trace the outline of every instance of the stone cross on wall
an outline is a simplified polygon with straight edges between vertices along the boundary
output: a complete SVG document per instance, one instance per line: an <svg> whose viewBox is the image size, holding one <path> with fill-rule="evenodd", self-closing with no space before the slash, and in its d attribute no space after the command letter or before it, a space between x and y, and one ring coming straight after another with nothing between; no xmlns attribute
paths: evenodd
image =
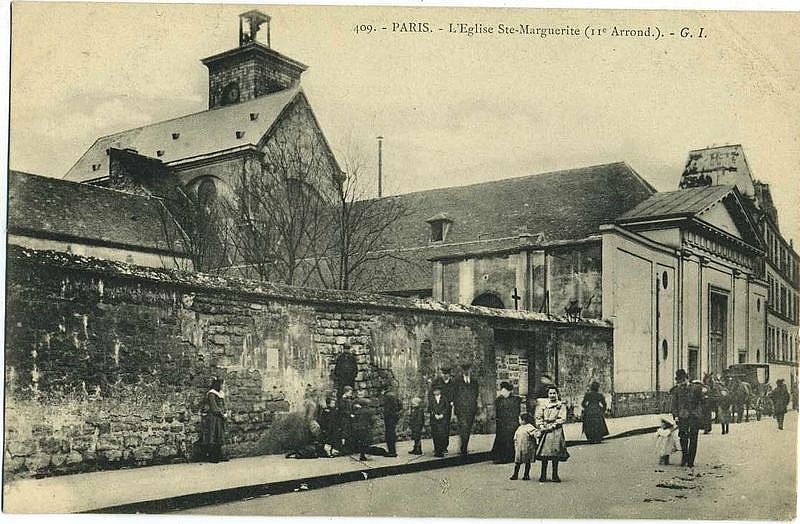
<svg viewBox="0 0 800 524"><path fill-rule="evenodd" d="M523 297L519 296L516 286L513 290L512 296L511 297L514 301L514 309L518 311L518 304L519 300Z"/></svg>

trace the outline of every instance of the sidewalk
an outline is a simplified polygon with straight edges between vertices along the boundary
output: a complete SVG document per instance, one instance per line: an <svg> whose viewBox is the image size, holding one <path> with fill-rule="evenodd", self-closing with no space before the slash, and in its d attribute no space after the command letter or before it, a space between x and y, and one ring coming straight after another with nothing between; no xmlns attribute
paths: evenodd
<svg viewBox="0 0 800 524"><path fill-rule="evenodd" d="M113 513L158 513L293 491L303 484L312 489L340 483L477 462L488 460L495 435L473 435L470 441L469 455L465 459L457 455L459 437L451 437L448 457L433 458L431 440L423 441L424 456L409 455L410 442L398 443L398 457L370 456L368 461L361 462L351 457L303 460L287 459L280 455L241 458L218 464L200 463L178 464L96 472L38 479L22 479L3 486L3 511L13 513L69 513L90 512ZM616 438L652 431L658 426L659 415L640 416L606 419L611 434L606 438ZM565 425L565 433L569 445L579 445L585 442L579 423Z"/></svg>

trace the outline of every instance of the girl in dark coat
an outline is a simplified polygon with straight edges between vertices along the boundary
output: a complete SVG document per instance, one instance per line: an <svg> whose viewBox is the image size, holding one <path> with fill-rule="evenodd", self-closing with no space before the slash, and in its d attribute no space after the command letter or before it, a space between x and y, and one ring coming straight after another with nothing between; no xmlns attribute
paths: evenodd
<svg viewBox="0 0 800 524"><path fill-rule="evenodd" d="M513 386L508 382L505 381L500 384L500 394L495 401L496 427L496 436L492 450L493 459L495 463L509 463L513 461L515 456L514 445L514 435L517 428L521 409L521 398L513 394Z"/></svg>
<svg viewBox="0 0 800 524"><path fill-rule="evenodd" d="M607 407L604 395L599 392L599 383L593 381L589 390L585 395L582 402L583 414L583 432L586 436L589 442L595 444L600 442L605 435L606 437L609 433L604 417L605 412Z"/></svg>
<svg viewBox="0 0 800 524"><path fill-rule="evenodd" d="M201 413L202 437L201 443L203 447L206 457L212 462L216 463L225 460L222 451L225 435L225 421L226 417L224 395L222 391L223 379L213 377L210 388L206 395Z"/></svg>

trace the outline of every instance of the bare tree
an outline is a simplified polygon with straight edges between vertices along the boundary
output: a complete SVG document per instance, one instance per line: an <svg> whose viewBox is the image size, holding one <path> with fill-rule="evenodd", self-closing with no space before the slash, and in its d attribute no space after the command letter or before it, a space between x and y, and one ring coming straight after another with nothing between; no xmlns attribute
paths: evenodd
<svg viewBox="0 0 800 524"><path fill-rule="evenodd" d="M236 218L235 250L242 266L251 269L260 280L278 281L293 285L308 285L320 258L317 254L329 251L334 244L331 228L330 200L335 191L335 181L338 177L338 169L325 144L316 133L301 125L288 125L279 128L266 144L263 159L252 159L244 163L234 187L235 203L232 213Z"/></svg>
<svg viewBox="0 0 800 524"><path fill-rule="evenodd" d="M351 145L344 153L342 166L344 171L337 181L332 213L332 228L334 244L318 257L326 262L315 264L319 279L325 287L340 289L382 289L387 283L386 279L380 282L373 281L380 273L379 268L390 261L407 263L400 250L392 248L391 228L394 224L408 214L408 210L397 197L366 198L365 182L369 179L369 165L364 154Z"/></svg>
<svg viewBox="0 0 800 524"><path fill-rule="evenodd" d="M222 201L204 201L176 184L172 187L162 190L158 198L162 205L161 219L165 239L171 252L177 268L188 269L181 266L180 259L184 256L191 260L194 271L213 273L224 273L230 265L231 258L232 238L228 206Z"/></svg>

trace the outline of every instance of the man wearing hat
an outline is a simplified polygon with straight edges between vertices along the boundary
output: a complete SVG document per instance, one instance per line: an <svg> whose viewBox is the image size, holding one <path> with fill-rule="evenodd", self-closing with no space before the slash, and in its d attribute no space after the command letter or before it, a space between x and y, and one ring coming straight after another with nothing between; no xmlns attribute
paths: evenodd
<svg viewBox="0 0 800 524"><path fill-rule="evenodd" d="M460 452L462 456L467 454L467 450L472 428L477 411L477 403L479 392L479 385L477 380L471 376L471 363L465 363L461 365L462 373L455 384L455 394L453 400L455 414L458 419L458 424L460 440Z"/></svg>
<svg viewBox="0 0 800 524"><path fill-rule="evenodd" d="M776 387L769 395L770 398L773 404L773 412L778 425L778 430L783 430L784 419L788 404L791 399L783 378L776 381Z"/></svg>
<svg viewBox="0 0 800 524"><path fill-rule="evenodd" d="M703 385L694 382L690 383L688 375L684 369L678 369L675 378L676 384L670 391L672 402L672 414L678 426L682 455L681 466L694 467L694 464L697 448L699 430L703 422Z"/></svg>
<svg viewBox="0 0 800 524"><path fill-rule="evenodd" d="M433 402L434 390L438 388L446 409L443 410L444 418L441 422L442 427L446 429L446 433L449 435L452 413L454 390L454 383L451 377L451 369L447 367L441 369L440 376L436 377L432 382L428 397L428 406L430 407ZM448 442L447 439L444 443L443 453L447 453Z"/></svg>

